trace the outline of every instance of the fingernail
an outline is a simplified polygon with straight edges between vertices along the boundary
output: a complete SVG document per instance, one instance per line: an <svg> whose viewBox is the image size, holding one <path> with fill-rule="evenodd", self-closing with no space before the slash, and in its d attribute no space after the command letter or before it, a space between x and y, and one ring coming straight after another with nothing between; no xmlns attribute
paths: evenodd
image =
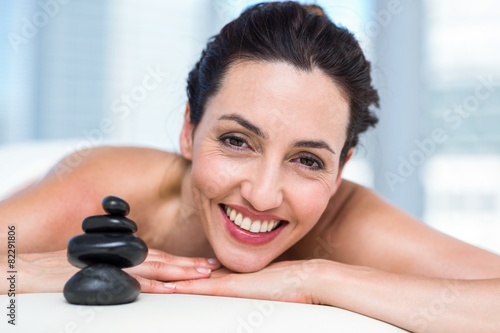
<svg viewBox="0 0 500 333"><path fill-rule="evenodd" d="M211 269L202 267L196 267L196 271L203 274L207 274L211 272Z"/></svg>
<svg viewBox="0 0 500 333"><path fill-rule="evenodd" d="M210 258L206 260L209 262L207 263L214 265L219 263L219 261L215 258Z"/></svg>
<svg viewBox="0 0 500 333"><path fill-rule="evenodd" d="M163 286L168 289L175 289L176 285L173 283L164 283Z"/></svg>

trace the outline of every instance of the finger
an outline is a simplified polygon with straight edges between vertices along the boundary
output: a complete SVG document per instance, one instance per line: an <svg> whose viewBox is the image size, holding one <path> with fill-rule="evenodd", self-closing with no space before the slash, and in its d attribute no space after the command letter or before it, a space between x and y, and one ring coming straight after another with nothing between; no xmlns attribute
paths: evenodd
<svg viewBox="0 0 500 333"><path fill-rule="evenodd" d="M176 286L171 283L167 283L155 280L146 279L146 278L139 276L134 276L140 284L141 288L141 292L146 293L159 293L170 294L175 292L175 287Z"/></svg>
<svg viewBox="0 0 500 333"><path fill-rule="evenodd" d="M220 262L216 258L186 257L171 255L162 251L154 249L150 249L146 261L156 261L163 262L169 264L188 267L205 267L215 270L221 267Z"/></svg>
<svg viewBox="0 0 500 333"><path fill-rule="evenodd" d="M158 261L148 261L134 268L126 269L132 274L137 275L150 280L167 281L176 281L190 279L197 279L210 277L212 270L206 267L189 267L173 265Z"/></svg>
<svg viewBox="0 0 500 333"><path fill-rule="evenodd" d="M266 283L266 278L262 279L252 273L247 273L243 274L226 274L220 277L213 277L209 279L205 279L189 280L173 282L175 286L175 293L184 294L194 294L220 296L270 300L286 300L288 291L282 289L278 286L273 286L272 283Z"/></svg>
<svg viewBox="0 0 500 333"><path fill-rule="evenodd" d="M175 288L175 292L182 294L198 294L203 295L226 296L230 296L243 297L244 291L234 287L233 283L228 279L222 279L216 278L218 279L187 280L180 281L174 282Z"/></svg>
<svg viewBox="0 0 500 333"><path fill-rule="evenodd" d="M268 300L299 302L305 303L302 299L298 298L293 291L284 290L279 288L270 288L264 284L260 284L254 281L247 280L239 281L236 279L224 277L225 278L192 280L175 282L171 283L175 286L175 293L180 294L193 294L219 296L244 298Z"/></svg>

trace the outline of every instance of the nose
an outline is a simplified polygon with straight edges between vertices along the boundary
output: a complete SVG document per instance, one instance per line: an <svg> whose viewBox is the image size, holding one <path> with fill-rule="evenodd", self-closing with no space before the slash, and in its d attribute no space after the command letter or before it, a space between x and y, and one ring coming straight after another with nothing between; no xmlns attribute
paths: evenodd
<svg viewBox="0 0 500 333"><path fill-rule="evenodd" d="M280 164L272 161L268 161L257 165L251 173L247 175L247 179L241 184L241 194L244 199L248 201L253 208L259 211L266 211L281 206L283 199L283 195L282 191L283 181L280 168Z"/></svg>

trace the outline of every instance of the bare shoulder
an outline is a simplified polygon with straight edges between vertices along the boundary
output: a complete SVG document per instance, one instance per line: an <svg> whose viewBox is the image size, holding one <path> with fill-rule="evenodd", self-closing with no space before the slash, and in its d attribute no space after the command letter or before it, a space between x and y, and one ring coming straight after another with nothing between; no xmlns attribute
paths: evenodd
<svg viewBox="0 0 500 333"><path fill-rule="evenodd" d="M78 151L64 158L52 169L52 173L58 178L70 176L74 171L81 172L89 168L95 168L94 172L104 167L103 171L112 168L116 168L118 172L127 172L136 168L147 168L152 166L156 166L156 162L176 159L178 155L164 151L150 148L134 147L124 147L102 146L86 150ZM153 161L153 164L148 163Z"/></svg>
<svg viewBox="0 0 500 333"><path fill-rule="evenodd" d="M390 204L370 189L344 179L337 192L331 199L325 212L315 228L294 247L295 255L309 257L320 257L350 264L368 266L392 272L441 277L471 278L500 276L500 257L496 255L470 245L437 231Z"/></svg>
<svg viewBox="0 0 500 333"><path fill-rule="evenodd" d="M57 164L46 177L45 182L58 182L64 189L69 191L74 190L76 196L90 198L101 198L106 195L112 194L132 200L137 197L145 197L157 196L165 191L165 178L183 164L183 160L179 155L155 149L138 147L103 147L94 148L87 152L77 152L66 157Z"/></svg>
<svg viewBox="0 0 500 333"><path fill-rule="evenodd" d="M0 224L12 223L17 225L20 237L18 246L21 252L39 252L64 249L70 237L81 232L81 221L88 215L102 214L101 199L108 195L116 195L124 198L134 207L144 208L142 211L149 211L147 205L153 206L157 204L170 188L165 188L169 175L182 169L184 163L182 158L175 154L148 148L122 147L99 147L84 151L76 152L64 158L39 182L0 203ZM136 220L142 220L141 212L136 210L131 218L141 217ZM176 184L172 183L170 187L175 188Z"/></svg>

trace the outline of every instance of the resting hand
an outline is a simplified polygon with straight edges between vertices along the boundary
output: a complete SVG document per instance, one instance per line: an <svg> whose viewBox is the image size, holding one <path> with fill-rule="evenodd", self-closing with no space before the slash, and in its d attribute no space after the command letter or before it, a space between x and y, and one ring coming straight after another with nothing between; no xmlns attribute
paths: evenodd
<svg viewBox="0 0 500 333"><path fill-rule="evenodd" d="M146 261L135 267L123 269L137 279L141 285L141 292L171 293L173 290L167 282L191 279L208 278L213 270L220 268L220 262L201 258L191 258L174 256L158 250L150 249ZM17 292L21 293L44 292L62 292L64 285L80 269L71 265L67 259L67 250L50 252L19 254L17 264L19 278ZM2 282L0 294L7 293ZM2 257L1 262L2 266L7 260Z"/></svg>
<svg viewBox="0 0 500 333"><path fill-rule="evenodd" d="M259 271L251 273L234 273L224 268L213 272L209 279L182 281L175 283L175 292L177 293L210 295L249 298L300 303L317 303L316 298L313 293L315 276L320 264L320 260L306 260L302 261L293 261L274 263Z"/></svg>
<svg viewBox="0 0 500 333"><path fill-rule="evenodd" d="M170 293L174 292L173 285L174 281L206 278L210 277L212 271L220 268L220 264L216 259L196 258L183 257L171 255L162 251L153 249L149 249L148 255L145 261L139 265L124 270L138 280L141 285L141 292L152 293Z"/></svg>

